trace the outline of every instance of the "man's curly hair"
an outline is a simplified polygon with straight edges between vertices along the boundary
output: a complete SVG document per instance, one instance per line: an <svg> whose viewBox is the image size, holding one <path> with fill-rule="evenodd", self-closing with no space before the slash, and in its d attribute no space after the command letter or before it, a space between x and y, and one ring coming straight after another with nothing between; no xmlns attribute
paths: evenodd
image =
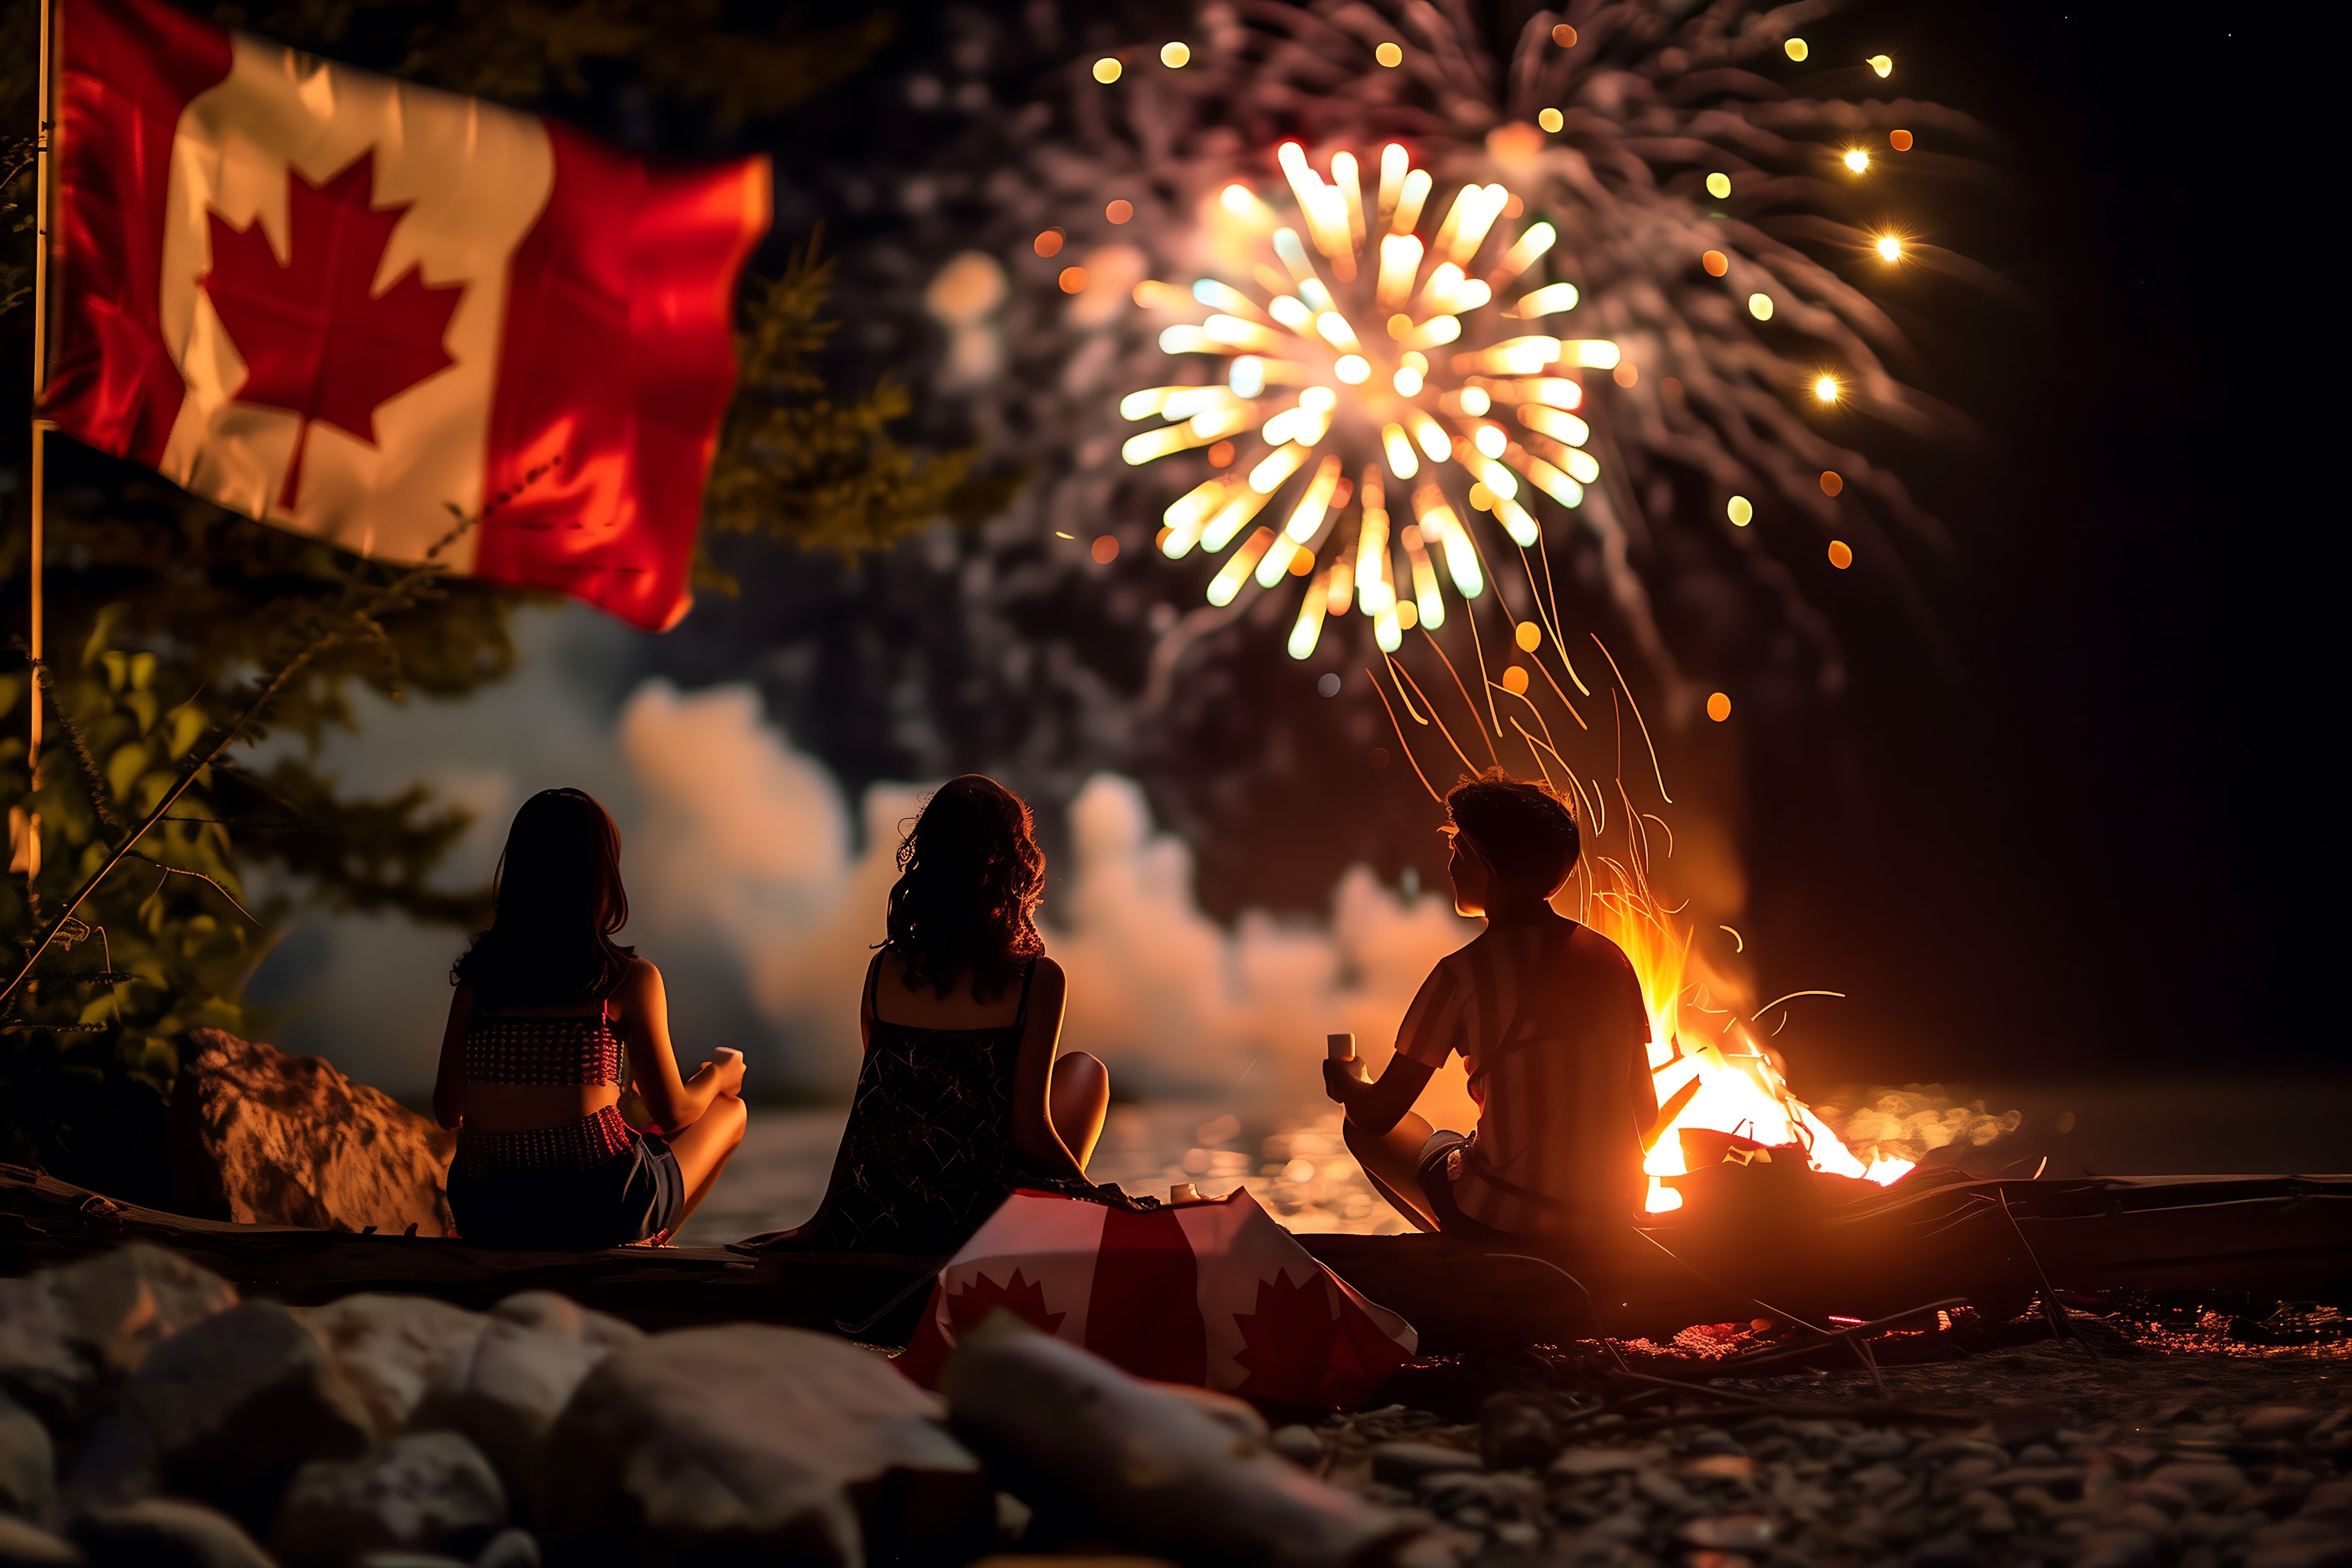
<svg viewBox="0 0 2352 1568"><path fill-rule="evenodd" d="M929 984L943 998L968 970L975 998L984 1002L1000 995L1045 948L1034 916L1043 895L1045 856L1034 841L1033 815L1022 800L985 775L966 774L944 784L928 801L897 851L900 875L888 894L886 949L899 957L910 992Z"/></svg>

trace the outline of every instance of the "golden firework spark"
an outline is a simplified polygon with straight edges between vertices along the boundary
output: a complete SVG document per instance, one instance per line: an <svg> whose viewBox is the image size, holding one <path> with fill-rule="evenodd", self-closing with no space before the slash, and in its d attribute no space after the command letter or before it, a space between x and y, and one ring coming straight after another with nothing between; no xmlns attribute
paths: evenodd
<svg viewBox="0 0 2352 1568"><path fill-rule="evenodd" d="M1465 184L1445 205L1431 202L1435 180L1398 144L1384 147L1369 184L1352 153L1334 153L1328 179L1310 166L1301 145L1286 142L1277 155L1292 200L1281 214L1244 184L1226 186L1218 205L1264 249L1244 282L1205 276L1190 291L1207 319L1165 329L1163 353L1215 356L1222 379L1143 389L1121 400L1125 418L1167 422L1128 439L1121 455L1133 465L1255 433L1260 445L1168 507L1160 548L1169 558L1231 550L1206 591L1213 605L1230 604L1251 577L1269 590L1292 574L1308 577L1288 647L1301 660L1315 651L1325 619L1355 605L1390 651L1412 625L1443 626L1446 612L1440 571L1465 602L1486 588L1467 514L1485 510L1520 548L1538 543L1537 495L1572 510L1597 479L1576 371L1615 368L1621 355L1613 341L1551 336L1540 323L1576 308L1575 284L1541 281L1535 268L1558 238L1552 224L1536 221L1507 238L1496 225L1516 204L1502 184Z"/></svg>

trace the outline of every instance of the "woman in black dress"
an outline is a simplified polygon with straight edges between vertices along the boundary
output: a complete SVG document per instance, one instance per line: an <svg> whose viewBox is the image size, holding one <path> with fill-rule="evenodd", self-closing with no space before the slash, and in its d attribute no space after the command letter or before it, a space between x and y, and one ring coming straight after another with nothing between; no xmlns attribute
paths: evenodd
<svg viewBox="0 0 2352 1568"><path fill-rule="evenodd" d="M887 934L864 978L861 1023L866 1049L852 1110L827 1195L814 1219L777 1241L797 1247L933 1256L954 1252L1016 1187L1093 1192L1084 1174L1108 1111L1109 1080L1101 1062L1083 1051L1055 1057L1066 1002L1065 973L1045 952L1034 915L1042 896L1044 864L1026 805L991 779L971 773L947 783L929 801L897 853L901 874L889 893Z"/></svg>

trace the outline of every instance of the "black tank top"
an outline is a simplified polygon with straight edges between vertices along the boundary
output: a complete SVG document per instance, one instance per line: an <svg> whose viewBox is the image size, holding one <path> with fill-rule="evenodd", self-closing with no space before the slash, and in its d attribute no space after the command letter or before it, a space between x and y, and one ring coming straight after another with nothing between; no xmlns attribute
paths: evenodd
<svg viewBox="0 0 2352 1568"><path fill-rule="evenodd" d="M1066 1185L1024 1173L1011 1138L1012 1090L1035 962L1024 973L1019 1008L1011 1025L978 1029L929 1029L882 1020L873 1004L880 963L877 956L868 975L869 1038L828 1200L795 1245L835 1250L885 1252L926 1257L953 1253L1017 1187Z"/></svg>

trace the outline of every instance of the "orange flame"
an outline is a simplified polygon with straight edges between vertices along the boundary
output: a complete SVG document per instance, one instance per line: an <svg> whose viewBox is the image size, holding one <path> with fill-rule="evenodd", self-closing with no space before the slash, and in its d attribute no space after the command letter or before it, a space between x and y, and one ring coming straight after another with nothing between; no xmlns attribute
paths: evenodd
<svg viewBox="0 0 2352 1568"><path fill-rule="evenodd" d="M1812 1170L1889 1185L1914 1168L1914 1162L1875 1155L1866 1165L1811 1108L1793 1095L1746 1017L1720 1002L1740 989L1694 950L1692 934L1654 894L1641 863L1638 818L1630 824L1637 852L1629 862L1603 857L1562 896L1582 895L1580 919L1624 951L1640 981L1651 1026L1649 1059L1662 1119L1646 1141L1647 1213L1667 1213L1682 1207L1683 1196L1662 1179L1688 1173L1679 1133L1685 1129L1716 1131L1772 1148L1800 1148Z"/></svg>

